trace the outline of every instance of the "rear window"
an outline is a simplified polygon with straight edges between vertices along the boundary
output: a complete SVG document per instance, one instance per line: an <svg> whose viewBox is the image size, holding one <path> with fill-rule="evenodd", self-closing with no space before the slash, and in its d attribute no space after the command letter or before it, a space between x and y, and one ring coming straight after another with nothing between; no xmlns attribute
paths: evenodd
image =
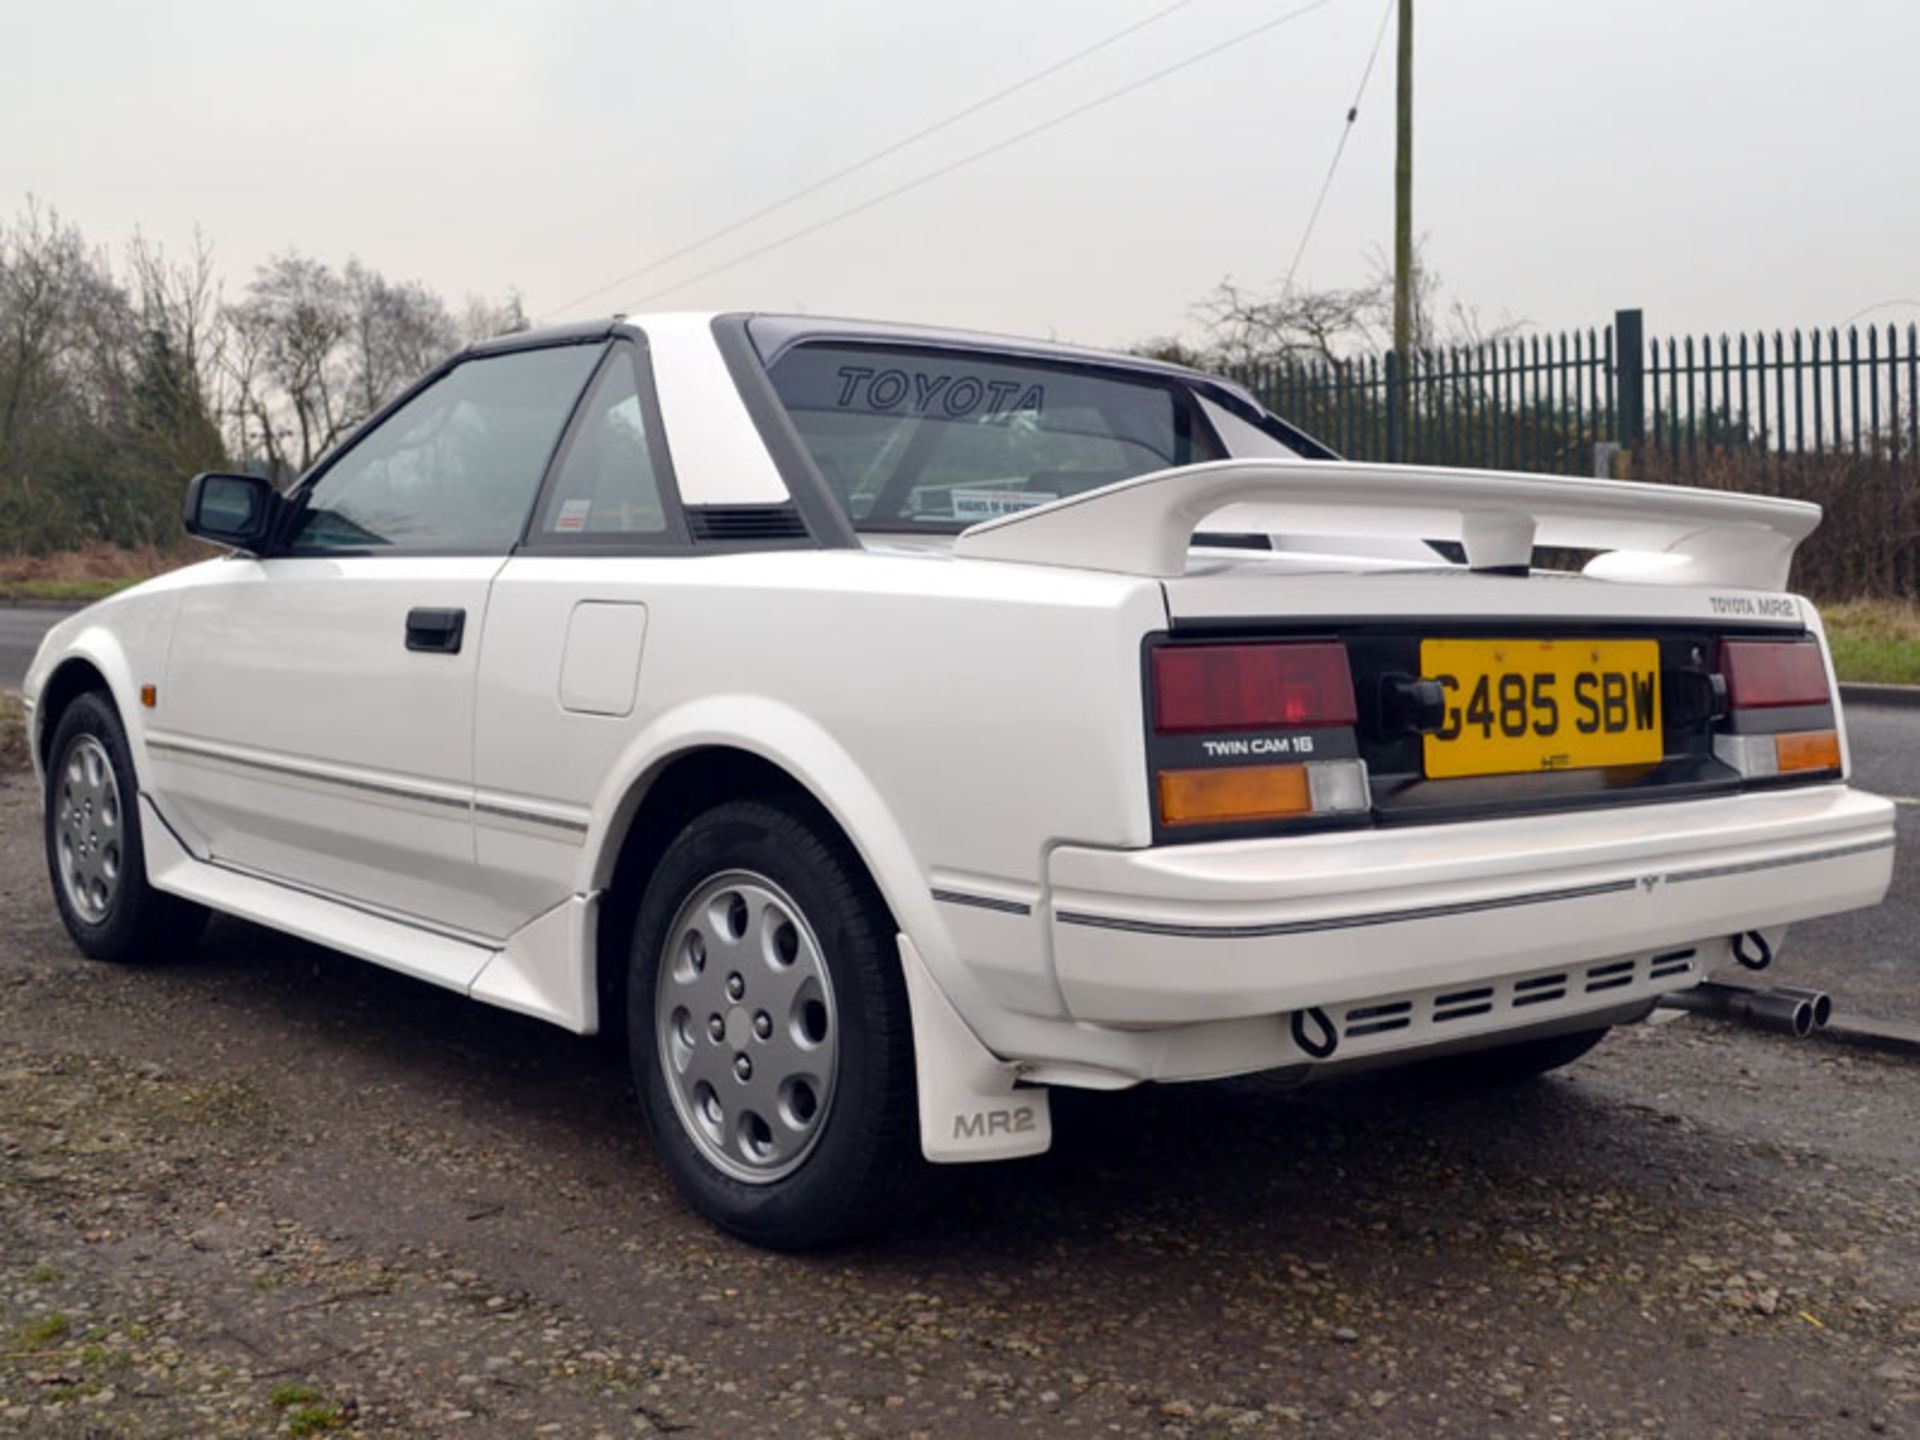
<svg viewBox="0 0 1920 1440"><path fill-rule="evenodd" d="M1225 458L1219 441L1191 392L1176 382L1113 371L973 352L817 343L789 348L768 371L774 388L820 473L858 528L919 528L951 530L1160 469Z"/></svg>

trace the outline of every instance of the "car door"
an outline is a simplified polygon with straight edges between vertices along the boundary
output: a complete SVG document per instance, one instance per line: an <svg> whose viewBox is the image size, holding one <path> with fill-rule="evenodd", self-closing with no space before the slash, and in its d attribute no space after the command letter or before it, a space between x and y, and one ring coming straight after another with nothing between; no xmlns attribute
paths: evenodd
<svg viewBox="0 0 1920 1440"><path fill-rule="evenodd" d="M520 537L556 442L603 345L569 344L465 358L425 383L333 459L300 492L297 511L268 555L233 557L184 596L148 736L161 808L201 852L219 863L468 937L493 939L475 909L472 746L474 692L490 582Z"/></svg>
<svg viewBox="0 0 1920 1440"><path fill-rule="evenodd" d="M495 926L512 929L563 900L576 889L591 805L617 756L658 702L642 678L643 656L662 595L695 582L688 568L698 566L675 486L646 345L636 336L614 344L567 430L523 544L498 575L491 591L475 721L476 851L484 895Z"/></svg>

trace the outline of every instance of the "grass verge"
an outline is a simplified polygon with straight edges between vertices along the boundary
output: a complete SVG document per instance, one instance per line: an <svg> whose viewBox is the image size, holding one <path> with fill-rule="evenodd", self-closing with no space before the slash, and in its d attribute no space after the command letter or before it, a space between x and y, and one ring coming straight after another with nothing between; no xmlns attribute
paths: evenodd
<svg viewBox="0 0 1920 1440"><path fill-rule="evenodd" d="M215 553L210 546L190 545L164 551L150 547L132 549L92 543L76 550L42 555L18 554L0 555L0 604L31 602L85 603L101 599L131 584Z"/></svg>
<svg viewBox="0 0 1920 1440"><path fill-rule="evenodd" d="M110 577L0 581L0 604L16 604L39 601L53 602L88 603L104 598L137 582L134 578Z"/></svg>
<svg viewBox="0 0 1920 1440"><path fill-rule="evenodd" d="M19 699L11 693L0 691L0 773L23 769L29 764L30 756L24 710Z"/></svg>
<svg viewBox="0 0 1920 1440"><path fill-rule="evenodd" d="M1920 606L1908 601L1856 600L1821 606L1821 612L1827 628L1838 678L1843 682L1909 684L1920 685Z"/></svg>

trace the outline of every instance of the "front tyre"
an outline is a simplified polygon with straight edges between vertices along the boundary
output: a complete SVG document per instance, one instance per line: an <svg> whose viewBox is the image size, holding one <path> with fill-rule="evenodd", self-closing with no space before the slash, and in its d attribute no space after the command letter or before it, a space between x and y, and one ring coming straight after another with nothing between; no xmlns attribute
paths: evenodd
<svg viewBox="0 0 1920 1440"><path fill-rule="evenodd" d="M877 1228L918 1168L911 1030L893 923L857 856L815 810L798 804L739 800L696 817L671 844L645 891L635 923L627 989L629 1051L643 1111L670 1174L693 1206L720 1226L754 1243L778 1249L807 1249L842 1241Z"/></svg>
<svg viewBox="0 0 1920 1440"><path fill-rule="evenodd" d="M111 701L95 691L78 696L59 716L49 748L44 801L45 849L53 892L65 926L77 947L90 957L115 963L155 958L190 946L204 927L208 913L203 907L153 889L145 872L137 783L124 727Z"/></svg>

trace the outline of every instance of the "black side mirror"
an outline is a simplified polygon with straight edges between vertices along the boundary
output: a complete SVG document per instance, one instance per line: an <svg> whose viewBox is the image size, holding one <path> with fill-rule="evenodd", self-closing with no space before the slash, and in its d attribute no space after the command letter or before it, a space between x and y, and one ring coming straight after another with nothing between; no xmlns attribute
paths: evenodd
<svg viewBox="0 0 1920 1440"><path fill-rule="evenodd" d="M189 482L183 509L183 524L190 534L217 544L252 550L258 548L272 535L274 522L283 500L271 484L259 476L204 471Z"/></svg>

